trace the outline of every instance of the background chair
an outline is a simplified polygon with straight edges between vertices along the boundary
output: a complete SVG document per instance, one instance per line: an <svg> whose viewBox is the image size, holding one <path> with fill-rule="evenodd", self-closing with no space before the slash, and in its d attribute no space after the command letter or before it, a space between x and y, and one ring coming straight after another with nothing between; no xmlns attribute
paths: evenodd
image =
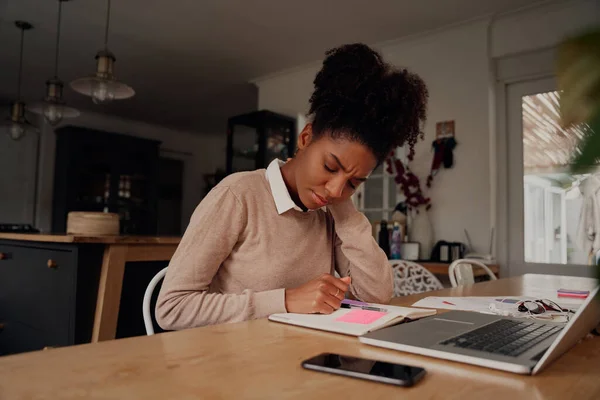
<svg viewBox="0 0 600 400"><path fill-rule="evenodd" d="M153 319L151 311L151 301L154 290L158 284L164 277L166 274L168 267L165 267L155 275L148 285L144 295L142 308L144 323L147 335L154 335L154 330Z"/></svg>
<svg viewBox="0 0 600 400"><path fill-rule="evenodd" d="M432 273L422 266L414 262L403 260L393 260L391 263L393 269L394 289L394 297L410 295L434 290L443 289L443 285Z"/></svg>
<svg viewBox="0 0 600 400"><path fill-rule="evenodd" d="M491 280L496 280L497 278L493 272L486 265L479 261L471 259L459 259L450 264L448 272L449 277L452 287L454 287L471 284L475 283L473 268L474 265L485 270Z"/></svg>

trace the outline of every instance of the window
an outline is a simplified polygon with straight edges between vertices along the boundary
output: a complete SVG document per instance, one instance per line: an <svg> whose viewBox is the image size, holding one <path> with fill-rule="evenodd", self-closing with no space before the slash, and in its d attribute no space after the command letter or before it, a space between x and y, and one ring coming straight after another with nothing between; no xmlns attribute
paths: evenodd
<svg viewBox="0 0 600 400"><path fill-rule="evenodd" d="M586 176L570 174L568 166L583 132L579 128L564 130L559 125L559 92L551 91L522 96L522 116L523 170L524 244L525 262L557 264L587 264L587 257L584 251L577 246L576 239L581 210L582 200L574 190Z"/></svg>
<svg viewBox="0 0 600 400"><path fill-rule="evenodd" d="M537 177L533 175L525 175L524 180L524 200L525 262L562 263L567 263L567 238L563 233L562 227L566 225L566 211L565 192L558 186L554 185L552 180Z"/></svg>
<svg viewBox="0 0 600 400"><path fill-rule="evenodd" d="M384 220L390 220L396 206L399 202L403 201L404 197L400 192L393 176L386 171L385 163L373 171L373 172L365 183L360 186L353 197L356 206L359 211L363 212L372 223ZM405 155L404 148L397 148L396 156L405 161Z"/></svg>

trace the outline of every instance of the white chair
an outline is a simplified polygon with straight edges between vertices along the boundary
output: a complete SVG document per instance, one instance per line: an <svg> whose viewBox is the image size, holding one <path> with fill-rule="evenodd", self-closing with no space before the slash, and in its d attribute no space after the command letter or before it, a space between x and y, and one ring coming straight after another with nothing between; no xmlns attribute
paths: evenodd
<svg viewBox="0 0 600 400"><path fill-rule="evenodd" d="M467 285L475 283L473 269L473 265L480 268L484 269L492 281L497 279L494 273L490 270L488 266L477 260L469 259L459 259L450 264L448 272L449 277L452 287Z"/></svg>
<svg viewBox="0 0 600 400"><path fill-rule="evenodd" d="M144 323L147 335L154 335L154 329L152 315L150 308L151 305L151 301L154 290L159 282L165 277L168 267L165 267L155 275L148 285L144 295L142 308Z"/></svg>
<svg viewBox="0 0 600 400"><path fill-rule="evenodd" d="M410 295L435 290L443 289L443 286L439 280L429 271L421 265L410 261L402 260L394 260L390 262L393 268L394 290L394 297Z"/></svg>

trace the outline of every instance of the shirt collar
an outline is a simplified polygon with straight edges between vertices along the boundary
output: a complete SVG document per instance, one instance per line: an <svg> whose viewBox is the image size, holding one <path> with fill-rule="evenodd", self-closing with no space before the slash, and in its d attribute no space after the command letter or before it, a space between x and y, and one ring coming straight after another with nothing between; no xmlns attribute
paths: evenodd
<svg viewBox="0 0 600 400"><path fill-rule="evenodd" d="M281 171L281 167L286 163L278 159L274 159L268 166L266 172L266 178L269 183L275 204L279 215L280 215L292 209L302 212L304 212L292 199L286 186ZM326 210L323 206L322 210ZM308 211L314 211L313 209Z"/></svg>

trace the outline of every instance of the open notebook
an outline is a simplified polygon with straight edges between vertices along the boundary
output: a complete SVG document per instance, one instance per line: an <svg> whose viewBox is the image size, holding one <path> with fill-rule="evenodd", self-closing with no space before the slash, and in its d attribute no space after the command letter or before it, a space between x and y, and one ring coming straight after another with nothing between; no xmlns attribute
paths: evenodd
<svg viewBox="0 0 600 400"><path fill-rule="evenodd" d="M412 320L436 314L436 310L393 306L370 303L363 307L341 308L329 315L315 314L307 314L285 313L273 314L269 316L269 320L277 322L321 330L355 336L360 336L379 329L402 322L406 319Z"/></svg>

